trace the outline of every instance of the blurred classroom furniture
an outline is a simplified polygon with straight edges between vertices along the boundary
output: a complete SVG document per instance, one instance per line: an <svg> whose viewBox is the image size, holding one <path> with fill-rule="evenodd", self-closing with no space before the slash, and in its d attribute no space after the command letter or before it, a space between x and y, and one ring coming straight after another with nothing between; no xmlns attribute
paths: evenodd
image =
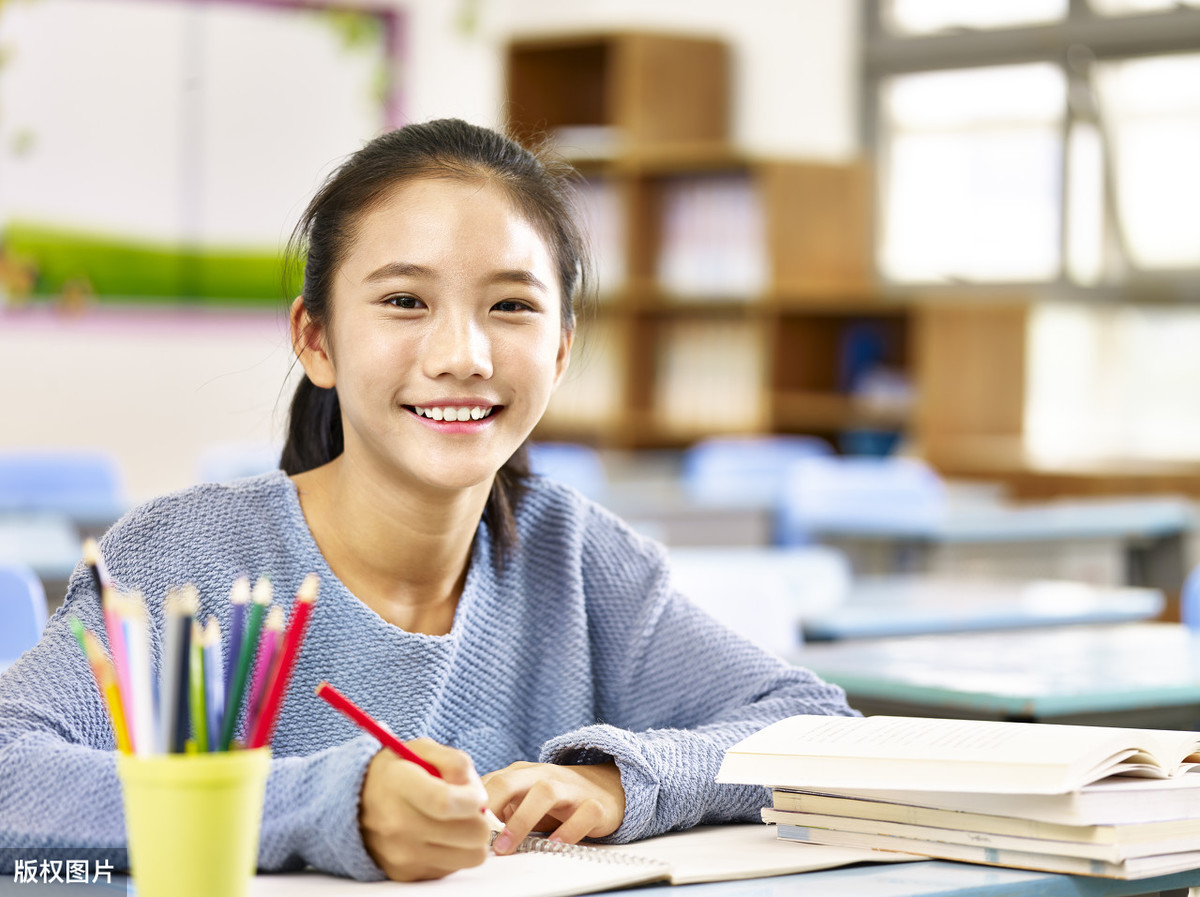
<svg viewBox="0 0 1200 897"><path fill-rule="evenodd" d="M117 460L105 451L55 449L41 450L12 450L0 452L0 513L55 513L65 515L82 528L106 527L128 509L128 499L124 492L123 479Z"/></svg>
<svg viewBox="0 0 1200 897"><path fill-rule="evenodd" d="M530 465L532 472L572 487L591 500L603 503L607 492L607 472L599 452L593 447L576 443L546 442L530 442L529 447Z"/></svg>
<svg viewBox="0 0 1200 897"><path fill-rule="evenodd" d="M1090 626L1059 626L1019 630L941 634L806 644L794 660L846 689L851 705L865 714L1017 720L1134 727L1192 729L1200 727L1200 633L1176 623L1144 622Z"/></svg>
<svg viewBox="0 0 1200 897"><path fill-rule="evenodd" d="M1164 612L1166 601L1161 591L1149 588L1097 586L1075 581L974 578L916 574L857 577L840 601L823 610L810 611L802 617L803 640L811 642L988 630L1024 629L1051 626L1151 621Z"/></svg>
<svg viewBox="0 0 1200 897"><path fill-rule="evenodd" d="M268 472L279 468L283 444L272 442L229 442L212 444L202 451L197 462L196 481L202 483L218 483Z"/></svg>
<svg viewBox="0 0 1200 897"><path fill-rule="evenodd" d="M674 587L716 619L773 653L788 657L801 645L803 621L812 616L830 612L841 604L851 589L851 570L842 553L819 546L777 547L736 547L670 548L669 559Z"/></svg>
<svg viewBox="0 0 1200 897"><path fill-rule="evenodd" d="M0 629L0 671L2 671L39 640L48 615L46 596L40 580L31 569L23 565L0 562L0 620L4 621Z"/></svg>
<svg viewBox="0 0 1200 897"><path fill-rule="evenodd" d="M815 456L822 457L831 454L831 448L823 441L810 436L767 435L710 437L699 440L682 452L681 467L682 486L687 497L698 505L726 505L749 504L771 507L778 502L780 488L795 461Z"/></svg>

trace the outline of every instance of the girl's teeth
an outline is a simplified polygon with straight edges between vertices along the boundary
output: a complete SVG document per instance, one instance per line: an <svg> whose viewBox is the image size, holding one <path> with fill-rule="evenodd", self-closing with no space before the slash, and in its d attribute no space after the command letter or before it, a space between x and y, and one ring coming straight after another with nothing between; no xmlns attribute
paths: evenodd
<svg viewBox="0 0 1200 897"><path fill-rule="evenodd" d="M417 414L439 421L456 421L479 420L491 414L493 408L456 406L440 407L426 407L414 406Z"/></svg>

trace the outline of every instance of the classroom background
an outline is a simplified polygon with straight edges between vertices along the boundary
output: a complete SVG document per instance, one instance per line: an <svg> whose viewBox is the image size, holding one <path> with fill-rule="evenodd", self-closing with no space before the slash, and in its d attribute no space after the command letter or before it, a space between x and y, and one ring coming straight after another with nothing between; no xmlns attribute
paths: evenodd
<svg viewBox="0 0 1200 897"><path fill-rule="evenodd" d="M1200 525L1200 23L1198 0L744 0L393 0L11 0L0 5L0 560L32 568L54 609L85 534L100 532L127 507L173 489L274 467L296 371L284 312L298 280L279 263L291 226L322 178L371 135L406 122L452 115L550 143L575 165L597 261L598 302L583 319L571 372L534 437L537 468L567 480L669 545L683 585L720 615L784 654L852 638L984 634L1079 627L1195 623L1188 595L1200 603Z"/></svg>

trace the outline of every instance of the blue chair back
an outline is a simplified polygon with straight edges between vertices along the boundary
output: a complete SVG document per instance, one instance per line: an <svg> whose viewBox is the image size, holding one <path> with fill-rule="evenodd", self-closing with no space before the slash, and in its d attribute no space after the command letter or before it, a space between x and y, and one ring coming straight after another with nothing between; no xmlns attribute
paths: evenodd
<svg viewBox="0 0 1200 897"><path fill-rule="evenodd" d="M1191 629L1200 631L1200 566L1196 566L1186 578L1182 588L1180 600L1180 614L1181 622Z"/></svg>
<svg viewBox="0 0 1200 897"><path fill-rule="evenodd" d="M211 482L218 483L265 473L279 468L283 445L274 443L220 443L209 446L202 452L197 465L197 481L203 483Z"/></svg>
<svg viewBox="0 0 1200 897"><path fill-rule="evenodd" d="M106 452L83 450L54 450L50 451L14 451L0 452L0 511L63 513L76 520L111 520L123 513L127 505L121 473L115 459Z"/></svg>
<svg viewBox="0 0 1200 897"><path fill-rule="evenodd" d="M833 452L827 443L815 437L776 435L774 436L714 437L699 441L684 452L682 469L683 487L688 497L699 504L777 508L782 499L788 469L796 459L828 456Z"/></svg>
<svg viewBox="0 0 1200 897"><path fill-rule="evenodd" d="M539 442L529 444L531 469L534 473L572 487L593 501L603 501L607 493L608 483L607 472L598 451L588 446L574 443Z"/></svg>
<svg viewBox="0 0 1200 897"><path fill-rule="evenodd" d="M47 604L44 589L41 582L29 567L19 564L0 564L0 667L16 659L25 651L37 644L47 619Z"/></svg>
<svg viewBox="0 0 1200 897"><path fill-rule="evenodd" d="M824 535L865 535L900 532L913 536L930 536L944 520L946 505L945 484L935 470L919 460L900 457L839 457L799 459L789 467L785 496L780 515L779 533L782 544L804 544Z"/></svg>

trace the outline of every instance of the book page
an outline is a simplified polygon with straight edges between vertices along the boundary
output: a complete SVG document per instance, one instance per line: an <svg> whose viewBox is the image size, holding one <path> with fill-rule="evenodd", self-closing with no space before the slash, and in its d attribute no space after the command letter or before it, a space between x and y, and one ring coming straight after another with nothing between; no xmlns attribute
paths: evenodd
<svg viewBox="0 0 1200 897"><path fill-rule="evenodd" d="M796 716L773 724L729 749L717 781L801 787L814 787L836 783L840 787L884 788L900 786L949 790L972 786L984 791L1066 791L1106 775L1110 767L1140 751L1168 751L1167 763L1173 766L1194 749L1197 735L1191 732L992 721L893 717L849 717Z"/></svg>

